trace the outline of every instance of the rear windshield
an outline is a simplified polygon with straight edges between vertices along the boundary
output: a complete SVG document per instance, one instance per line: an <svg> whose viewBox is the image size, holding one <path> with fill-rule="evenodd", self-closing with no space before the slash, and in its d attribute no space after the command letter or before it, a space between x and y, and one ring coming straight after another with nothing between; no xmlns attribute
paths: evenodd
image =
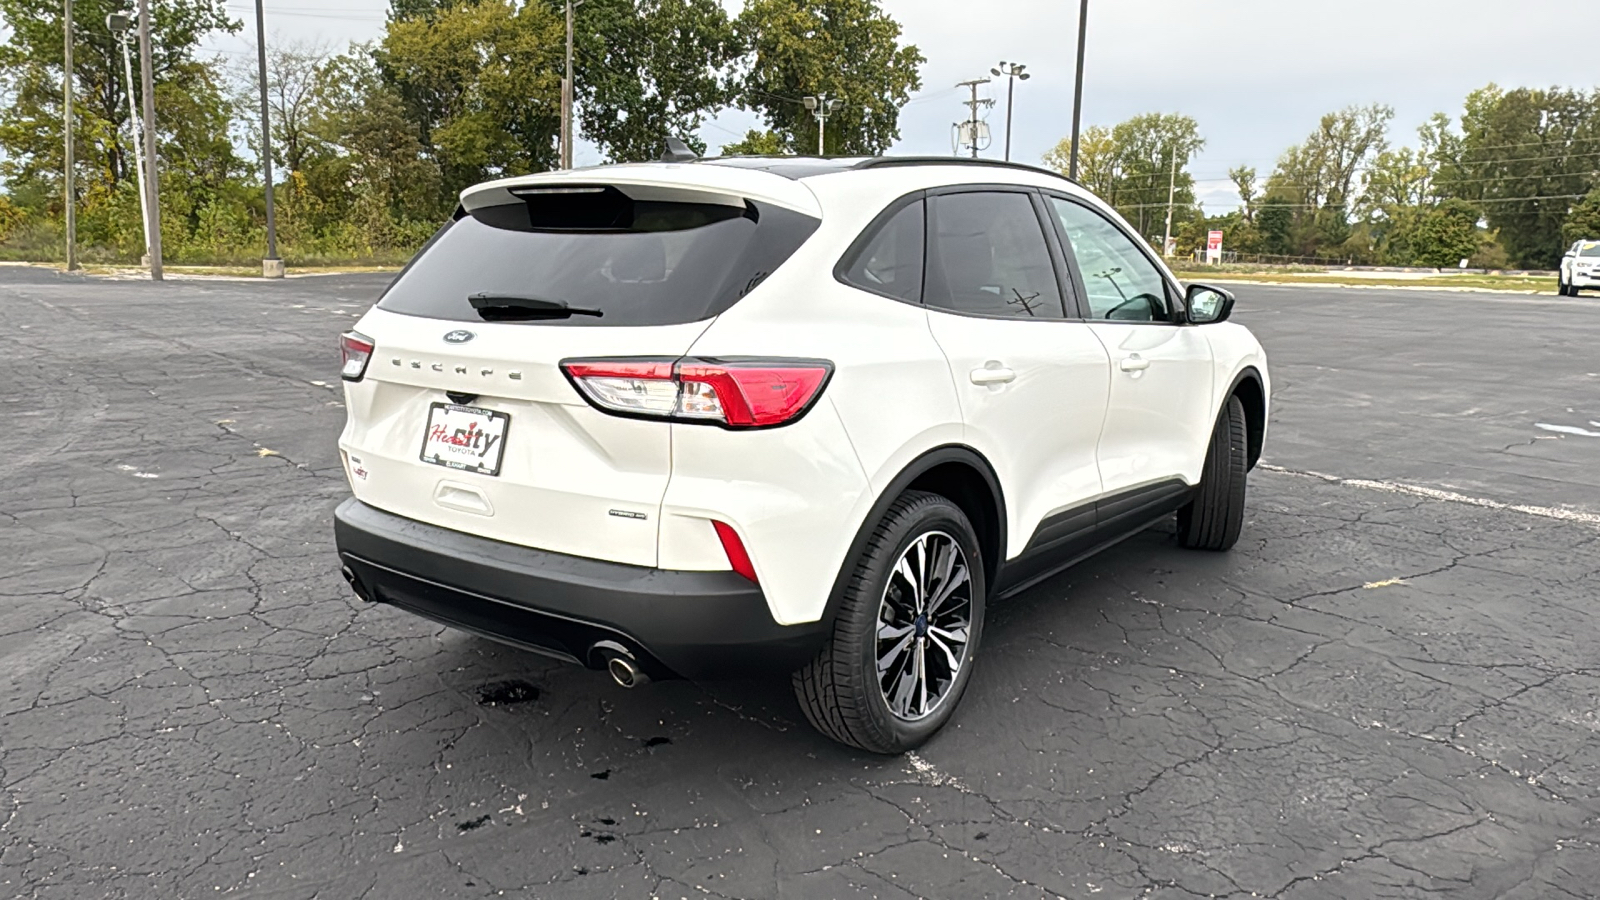
<svg viewBox="0 0 1600 900"><path fill-rule="evenodd" d="M633 200L610 187L550 196L530 196L518 204L477 210L444 227L394 282L377 305L391 312L457 321L483 321L468 299L474 294L508 295L558 303L602 313L530 320L538 324L586 327L670 325L705 319L723 312L780 266L816 230L818 219L776 206L748 201L741 207L716 204Z"/></svg>
<svg viewBox="0 0 1600 900"><path fill-rule="evenodd" d="M1587 242L1580 245L1578 256L1583 257L1600 257L1600 242Z"/></svg>

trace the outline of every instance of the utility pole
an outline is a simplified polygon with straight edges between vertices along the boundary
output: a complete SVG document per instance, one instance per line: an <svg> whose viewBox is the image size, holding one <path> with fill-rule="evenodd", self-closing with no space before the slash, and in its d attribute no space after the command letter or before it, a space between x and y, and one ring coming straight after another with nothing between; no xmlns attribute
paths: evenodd
<svg viewBox="0 0 1600 900"><path fill-rule="evenodd" d="M561 138L560 167L566 169L573 168L573 147L574 79L574 9L582 4L585 0L565 0L565 75L561 88Z"/></svg>
<svg viewBox="0 0 1600 900"><path fill-rule="evenodd" d="M263 0L256 0L256 21L258 37L258 66L262 137L262 160L264 176L267 242L266 255L262 263L264 278L282 278L285 274L285 265L277 252L275 226L274 192L265 46Z"/></svg>
<svg viewBox="0 0 1600 900"><path fill-rule="evenodd" d="M978 111L980 107L992 107L995 102L991 99L979 99L977 95L978 86L989 83L990 79L984 78L957 83L956 88L966 87L970 89L971 97L968 101L962 101L964 105L969 105L969 117L967 125L967 130L970 138L971 158L977 158L979 149L979 126Z"/></svg>
<svg viewBox="0 0 1600 900"><path fill-rule="evenodd" d="M1171 236L1175 190L1176 158L1176 145L1170 150L1171 162L1171 172L1169 178L1169 198L1162 252L1163 257L1170 257L1169 249L1171 241Z"/></svg>
<svg viewBox="0 0 1600 900"><path fill-rule="evenodd" d="M802 101L806 109L812 113L813 117L817 120L819 129L818 144L818 156L825 156L825 124L827 119L838 106L844 102L838 99L829 99L826 93L819 93L818 95L802 97Z"/></svg>
<svg viewBox="0 0 1600 900"><path fill-rule="evenodd" d="M150 28L149 0L139 0L138 18L141 64L141 83L143 98L143 124L146 162L148 169L145 185L149 214L148 240L150 253L150 273L153 281L163 281L160 222L158 157L156 144Z"/></svg>
<svg viewBox="0 0 1600 900"><path fill-rule="evenodd" d="M64 0L64 81L63 85L64 105L63 112L64 134L64 187L66 246L66 267L68 271L78 270L76 241L74 136L73 83L74 74L73 53L73 0Z"/></svg>
<svg viewBox="0 0 1600 900"><path fill-rule="evenodd" d="M144 251L141 264L148 266L150 258L149 245L150 226L148 197L145 187L145 176L138 111L137 91L133 77L128 43L132 17L126 13L111 13L106 16L106 26L121 46L125 77L124 86L128 103L130 140L133 151L140 202L141 226L144 239Z"/></svg>
<svg viewBox="0 0 1600 900"><path fill-rule="evenodd" d="M1081 108L1088 0L1081 0L1076 69L1071 138L1071 146L1068 177L1075 180L1077 176L1080 138Z"/></svg>
<svg viewBox="0 0 1600 900"><path fill-rule="evenodd" d="M1027 80L1031 76L1024 71L1025 65L1017 63L1009 63L1001 61L998 68L990 69L993 76L1008 76L1008 101L1006 121L1006 134L1004 158L1008 162L1010 158L1012 123L1012 113L1014 106L1014 88L1016 80Z"/></svg>

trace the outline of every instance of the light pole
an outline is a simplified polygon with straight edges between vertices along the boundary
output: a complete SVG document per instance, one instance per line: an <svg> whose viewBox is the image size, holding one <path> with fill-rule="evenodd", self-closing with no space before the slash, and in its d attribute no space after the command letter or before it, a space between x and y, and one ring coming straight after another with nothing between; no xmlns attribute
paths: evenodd
<svg viewBox="0 0 1600 900"><path fill-rule="evenodd" d="M143 265L149 265L150 255L150 228L148 196L145 187L146 176L140 144L140 135L136 96L128 44L129 34L132 24L132 16L127 13L113 13L106 16L106 26L121 46L125 77L125 87L128 104L130 133L135 165L136 182L140 196L141 228L144 241Z"/></svg>
<svg viewBox="0 0 1600 900"><path fill-rule="evenodd" d="M66 245L66 267L69 272L78 269L75 233L75 185L73 85L74 74L73 53L73 13L72 0L64 0L64 69L63 88L64 162L64 190Z"/></svg>
<svg viewBox="0 0 1600 900"><path fill-rule="evenodd" d="M1028 80L1031 76L1025 72L1025 65L1017 63L1009 63L1001 61L998 68L990 69L993 76L1008 76L1008 101L1006 123L1006 135L1004 155L1004 160L1009 161L1011 145L1012 115L1014 104L1014 86L1016 80Z"/></svg>
<svg viewBox="0 0 1600 900"><path fill-rule="evenodd" d="M1078 166L1082 92L1088 0L1081 0L1077 55L1070 156L1069 165L1069 178L1076 179Z"/></svg>
<svg viewBox="0 0 1600 900"><path fill-rule="evenodd" d="M817 120L819 128L818 147L818 156L825 156L825 126L826 120L844 101L837 99L828 99L826 92L817 95L803 97L802 101L806 109L812 113L813 117Z"/></svg>
<svg viewBox="0 0 1600 900"><path fill-rule="evenodd" d="M145 189L149 213L148 241L149 245L151 278L155 281L163 281L159 196L159 172L156 142L153 85L152 43L150 36L149 0L139 0L138 22L141 63L141 78L145 159L148 167Z"/></svg>
<svg viewBox="0 0 1600 900"><path fill-rule="evenodd" d="M266 255L262 262L263 276L267 278L282 278L285 274L285 264L278 255L276 246L274 192L264 31L263 0L256 0L255 7L258 38L258 66L262 137L262 156L266 218L267 242Z"/></svg>

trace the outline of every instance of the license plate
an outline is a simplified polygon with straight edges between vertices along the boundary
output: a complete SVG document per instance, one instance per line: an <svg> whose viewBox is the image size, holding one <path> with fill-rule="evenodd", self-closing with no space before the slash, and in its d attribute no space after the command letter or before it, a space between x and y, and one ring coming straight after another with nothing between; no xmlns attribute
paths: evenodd
<svg viewBox="0 0 1600 900"><path fill-rule="evenodd" d="M505 441L510 415L486 409L435 402L431 405L420 458L424 462L459 470L492 476L499 475Z"/></svg>

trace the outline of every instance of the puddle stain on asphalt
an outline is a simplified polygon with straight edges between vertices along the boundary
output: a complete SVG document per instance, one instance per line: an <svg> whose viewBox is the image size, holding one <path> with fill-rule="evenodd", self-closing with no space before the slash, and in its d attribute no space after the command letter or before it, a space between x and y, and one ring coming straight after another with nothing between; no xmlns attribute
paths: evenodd
<svg viewBox="0 0 1600 900"><path fill-rule="evenodd" d="M483 685L479 690L478 704L485 706L509 706L535 701L541 694L537 687L525 681L512 679Z"/></svg>
<svg viewBox="0 0 1600 900"><path fill-rule="evenodd" d="M491 816L486 814L476 818L463 821L456 823L458 832L465 833L475 830L487 824L491 821Z"/></svg>

